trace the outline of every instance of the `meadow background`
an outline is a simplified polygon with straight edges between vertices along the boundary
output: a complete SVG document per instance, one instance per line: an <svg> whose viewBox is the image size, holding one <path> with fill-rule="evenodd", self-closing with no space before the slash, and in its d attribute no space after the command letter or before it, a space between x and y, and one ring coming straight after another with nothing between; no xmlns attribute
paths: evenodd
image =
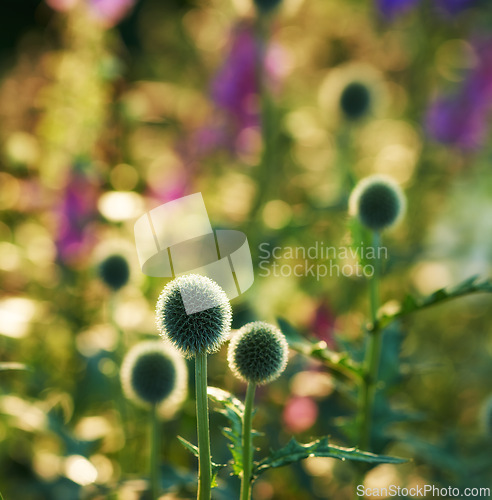
<svg viewBox="0 0 492 500"><path fill-rule="evenodd" d="M406 220L383 238L388 251L382 285L383 308L394 310L408 295L423 296L476 275L489 276L492 259L492 122L492 8L488 0L284 0L264 14L249 0L2 0L0 22L0 361L27 365L27 369L0 371L0 490L6 500L138 499L144 493L147 467L148 420L145 411L117 403L119 366L123 352L138 341L156 337L153 308L166 279L146 277L139 268L133 237L133 222L146 210L190 193L202 192L213 226L247 233L256 275L253 287L232 302L235 329L254 319L277 322L291 333L359 358L369 311L366 279L355 276L278 276L260 271L260 245L294 247L358 245L350 230L347 201L355 181L375 172L393 176L409 196ZM391 410L379 406L376 451L414 459L405 465L378 465L367 474L365 486L434 484L461 487L492 487L492 424L483 415L492 391L492 297L476 294L423 310L396 323L388 335L384 378ZM293 352L283 377L258 391L255 427L266 434L256 442L264 451L286 445L291 435L304 442L330 434L334 443L352 447L350 425L354 412L353 390L320 360ZM267 472L253 486L254 500L351 499L355 473L352 465L323 458L311 458L296 465ZM196 441L193 379L190 375L190 395L180 412L163 424L162 461L164 498L194 498L196 461L175 437ZM113 252L123 253L132 267L128 284L115 294L100 280L99 261ZM209 359L209 383L244 397L245 386L229 375L225 348ZM369 95L368 110L353 117L339 106L343 89L354 80L363 84ZM217 461L228 461L223 415L211 412L212 454ZM223 472L214 499L236 499L240 481Z"/></svg>

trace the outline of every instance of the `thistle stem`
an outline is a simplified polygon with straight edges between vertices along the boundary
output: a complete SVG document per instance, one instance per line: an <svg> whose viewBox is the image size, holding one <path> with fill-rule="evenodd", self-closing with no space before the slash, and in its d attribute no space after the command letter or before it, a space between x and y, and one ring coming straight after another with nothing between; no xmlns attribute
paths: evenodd
<svg viewBox="0 0 492 500"><path fill-rule="evenodd" d="M359 404L359 415L360 419L359 436L359 448L365 450L370 450L371 446L371 431L374 401L376 390L380 359L382 339L382 333L378 327L377 322L377 315L379 307L379 291L380 269L379 255L380 235L374 230L372 241L375 254L374 269L374 273L370 281L370 305L372 329L369 333L369 337L364 364L364 375L360 391Z"/></svg>
<svg viewBox="0 0 492 500"><path fill-rule="evenodd" d="M159 431L159 424L156 405L154 404L151 410L151 432L150 455L150 472L151 494L152 500L157 500L159 495L159 465L158 452L160 440Z"/></svg>
<svg viewBox="0 0 492 500"><path fill-rule="evenodd" d="M212 480L211 468L209 425L207 385L207 353L200 353L196 355L195 370L197 419L199 458L199 479L197 500L210 500L211 496L211 478Z"/></svg>
<svg viewBox="0 0 492 500"><path fill-rule="evenodd" d="M241 485L241 489L240 500L250 500L250 495L251 481L253 457L252 438L251 434L252 424L252 413L253 409L256 384L252 383L248 383L245 402L245 407L243 421L242 443L243 451L243 471Z"/></svg>

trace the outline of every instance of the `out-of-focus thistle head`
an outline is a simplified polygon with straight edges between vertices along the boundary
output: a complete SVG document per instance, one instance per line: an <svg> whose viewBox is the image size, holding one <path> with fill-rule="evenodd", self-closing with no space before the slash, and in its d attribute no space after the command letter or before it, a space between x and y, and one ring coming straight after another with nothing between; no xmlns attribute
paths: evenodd
<svg viewBox="0 0 492 500"><path fill-rule="evenodd" d="M229 334L232 318L232 310L227 296L220 286L210 279L204 276L191 274L177 278L165 286L158 300L156 308L156 325L163 337L168 339L185 357L193 357L199 354L210 354L218 350Z"/></svg>
<svg viewBox="0 0 492 500"><path fill-rule="evenodd" d="M158 413L164 417L169 417L180 407L187 394L187 383L188 377L186 364L184 360L173 346L160 340L143 341L132 347L125 356L120 371L121 384L126 397L141 407L149 409L154 405L158 408Z"/></svg>
<svg viewBox="0 0 492 500"><path fill-rule="evenodd" d="M228 351L228 360L230 368L237 377L245 381L256 384L265 384L279 377L287 365L288 345L283 333L275 326L264 322L252 322L243 326L231 340Z"/></svg>
<svg viewBox="0 0 492 500"><path fill-rule="evenodd" d="M127 284L130 276L130 268L126 258L118 254L114 254L107 257L100 262L98 270L100 277L105 284L115 292Z"/></svg>
<svg viewBox="0 0 492 500"><path fill-rule="evenodd" d="M342 91L340 98L340 107L345 117L351 120L356 120L364 116L369 112L371 105L371 93L368 87L363 82L354 81L347 84Z"/></svg>
<svg viewBox="0 0 492 500"><path fill-rule="evenodd" d="M374 175L364 179L357 184L350 197L349 204L349 210L351 215L357 217L362 225L374 231L381 231L397 224L404 215L406 207L406 199L400 187L389 177L378 175Z"/></svg>

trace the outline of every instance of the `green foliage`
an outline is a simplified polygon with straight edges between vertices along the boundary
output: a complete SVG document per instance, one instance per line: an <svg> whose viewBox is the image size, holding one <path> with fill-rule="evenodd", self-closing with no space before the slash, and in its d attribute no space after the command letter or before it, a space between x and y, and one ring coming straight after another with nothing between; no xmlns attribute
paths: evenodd
<svg viewBox="0 0 492 500"><path fill-rule="evenodd" d="M208 387L208 395L210 400L220 406L216 411L226 417L230 424L230 427L223 427L222 432L229 441L228 446L232 456L232 468L233 474L239 476L242 471L242 457L243 453L242 440L242 421L245 409L244 404L227 391L214 387Z"/></svg>
<svg viewBox="0 0 492 500"><path fill-rule="evenodd" d="M440 289L426 297L420 299L410 295L407 295L396 312L388 315L383 315L379 318L377 328L382 329L397 319L410 314L450 300L468 295L479 293L492 293L492 282L488 279L484 280L477 276L473 276L453 287Z"/></svg>
<svg viewBox="0 0 492 500"><path fill-rule="evenodd" d="M336 352L328 348L324 341L312 341L302 336L289 322L282 318L277 318L277 321L285 335L290 348L304 355L318 360L324 363L332 372L334 376L340 376L354 380L359 379L362 375L362 369L361 365L352 359L348 352Z"/></svg>
<svg viewBox="0 0 492 500"><path fill-rule="evenodd" d="M376 464L388 463L393 464L401 464L409 461L403 458L384 456L362 451L355 448L345 448L333 445L330 445L327 436L310 443L302 444L292 438L287 445L280 449L273 452L254 466L253 473L255 477L272 468L276 468L291 464L305 459L309 457L318 457L335 458L343 461L348 460Z"/></svg>

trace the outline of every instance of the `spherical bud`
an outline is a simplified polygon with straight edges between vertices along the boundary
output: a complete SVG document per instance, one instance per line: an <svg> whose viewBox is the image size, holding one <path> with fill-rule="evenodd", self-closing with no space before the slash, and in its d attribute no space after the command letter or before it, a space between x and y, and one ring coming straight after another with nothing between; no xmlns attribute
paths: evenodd
<svg viewBox="0 0 492 500"><path fill-rule="evenodd" d="M217 351L226 339L230 330L232 318L232 310L228 299L224 291L212 280L205 276L193 275L180 276L165 286L158 300L156 308L156 324L159 332L173 344L185 357L193 357L199 354L209 354Z"/></svg>
<svg viewBox="0 0 492 500"><path fill-rule="evenodd" d="M100 262L98 271L100 277L105 284L115 292L127 284L130 276L130 268L126 258L118 254L114 254L107 257Z"/></svg>
<svg viewBox="0 0 492 500"><path fill-rule="evenodd" d="M177 410L186 397L188 375L185 361L173 346L160 340L154 341L145 341L135 345L128 352L123 361L120 372L121 383L125 396L138 405L147 409L156 405L160 414L164 416L169 416Z"/></svg>
<svg viewBox="0 0 492 500"><path fill-rule="evenodd" d="M253 322L247 324L240 329L230 342L228 352L228 359L229 365L235 376L247 382L261 385L269 382L279 377L287 365L288 351L288 344L283 334L276 326L263 322Z"/></svg>
<svg viewBox="0 0 492 500"><path fill-rule="evenodd" d="M350 196L349 205L350 214L357 217L362 225L374 231L381 231L397 224L404 215L406 206L406 199L400 187L390 178L378 175L373 175L362 180L355 188Z"/></svg>
<svg viewBox="0 0 492 500"><path fill-rule="evenodd" d="M254 0L254 2L258 10L265 13L273 10L280 5L280 4L282 0Z"/></svg>
<svg viewBox="0 0 492 500"><path fill-rule="evenodd" d="M367 114L371 106L371 95L370 91L366 85L362 83L354 81L345 86L340 96L340 107L345 116L350 120L356 120Z"/></svg>

